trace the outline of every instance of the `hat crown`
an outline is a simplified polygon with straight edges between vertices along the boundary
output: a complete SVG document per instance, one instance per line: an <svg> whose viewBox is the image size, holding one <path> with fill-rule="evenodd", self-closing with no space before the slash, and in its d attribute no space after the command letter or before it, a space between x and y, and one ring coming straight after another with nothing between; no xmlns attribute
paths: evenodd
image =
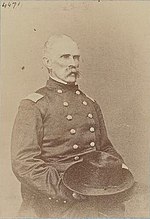
<svg viewBox="0 0 150 219"><path fill-rule="evenodd" d="M133 185L134 181L133 177L130 171L126 170L122 168L122 161L118 158L105 152L95 151L88 154L87 154L83 157L83 161L77 163L68 168L65 173L63 179L63 181L68 188L81 194L88 195L103 195L114 194L123 191L130 188Z"/></svg>
<svg viewBox="0 0 150 219"><path fill-rule="evenodd" d="M122 163L118 158L111 155L107 153L103 152L94 152L85 156L83 163L83 167L85 167L85 171L84 171L79 179L83 181L81 183L88 187L99 188L107 189L109 187L116 186L122 183L123 179L122 174Z"/></svg>
<svg viewBox="0 0 150 219"><path fill-rule="evenodd" d="M107 153L103 152L96 152L89 154L86 156L85 155L84 162L86 166L88 162L88 165L91 165L98 168L103 167L103 168L106 167L110 168L114 166L115 166L115 167L119 165L120 167L122 164L121 160L116 157L113 156Z"/></svg>

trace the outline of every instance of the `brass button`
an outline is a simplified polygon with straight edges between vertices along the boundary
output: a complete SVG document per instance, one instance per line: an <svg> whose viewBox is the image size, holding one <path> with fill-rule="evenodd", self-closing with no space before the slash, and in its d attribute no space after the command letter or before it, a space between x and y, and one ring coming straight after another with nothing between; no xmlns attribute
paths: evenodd
<svg viewBox="0 0 150 219"><path fill-rule="evenodd" d="M67 115L67 117L65 117L69 120L72 120L72 116L71 115Z"/></svg>
<svg viewBox="0 0 150 219"><path fill-rule="evenodd" d="M79 146L76 144L74 144L73 147L73 149L78 149Z"/></svg>
<svg viewBox="0 0 150 219"><path fill-rule="evenodd" d="M90 132L94 132L95 131L94 127L90 127Z"/></svg>
<svg viewBox="0 0 150 219"><path fill-rule="evenodd" d="M76 133L75 129L71 129L70 132L71 134L75 134Z"/></svg>
<svg viewBox="0 0 150 219"><path fill-rule="evenodd" d="M75 155L74 160L79 160L79 158L80 157L76 156Z"/></svg>
<svg viewBox="0 0 150 219"><path fill-rule="evenodd" d="M63 105L67 107L69 105L68 102L64 102Z"/></svg>
<svg viewBox="0 0 150 219"><path fill-rule="evenodd" d="M93 116L90 112L88 115L89 118L93 118Z"/></svg>
<svg viewBox="0 0 150 219"><path fill-rule="evenodd" d="M72 194L73 198L77 198L77 195L74 191Z"/></svg>
<svg viewBox="0 0 150 219"><path fill-rule="evenodd" d="M91 142L90 145L92 147L96 146L95 145L95 142Z"/></svg>
<svg viewBox="0 0 150 219"><path fill-rule="evenodd" d="M84 103L82 104L86 106L87 104L87 102L86 101L81 102Z"/></svg>
<svg viewBox="0 0 150 219"><path fill-rule="evenodd" d="M63 90L59 89L56 91L60 94L63 92L61 91Z"/></svg>
<svg viewBox="0 0 150 219"><path fill-rule="evenodd" d="M80 91L78 89L75 93L78 95L80 95Z"/></svg>

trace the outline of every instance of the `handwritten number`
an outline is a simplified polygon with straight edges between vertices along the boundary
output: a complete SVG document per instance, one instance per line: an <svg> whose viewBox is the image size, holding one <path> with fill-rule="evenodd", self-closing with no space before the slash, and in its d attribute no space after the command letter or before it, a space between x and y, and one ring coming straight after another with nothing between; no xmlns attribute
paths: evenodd
<svg viewBox="0 0 150 219"><path fill-rule="evenodd" d="M3 2L2 7L6 8L7 4L5 2L4 4Z"/></svg>
<svg viewBox="0 0 150 219"><path fill-rule="evenodd" d="M11 3L9 1L8 6L11 7Z"/></svg>
<svg viewBox="0 0 150 219"><path fill-rule="evenodd" d="M8 3L3 2L1 6L1 7L5 8L9 8L7 7L12 8L13 8L13 9L19 6L20 4L20 2L14 2L16 1L12 2L8 2Z"/></svg>
<svg viewBox="0 0 150 219"><path fill-rule="evenodd" d="M13 4L13 7L14 9L17 3L15 2L11 3Z"/></svg>

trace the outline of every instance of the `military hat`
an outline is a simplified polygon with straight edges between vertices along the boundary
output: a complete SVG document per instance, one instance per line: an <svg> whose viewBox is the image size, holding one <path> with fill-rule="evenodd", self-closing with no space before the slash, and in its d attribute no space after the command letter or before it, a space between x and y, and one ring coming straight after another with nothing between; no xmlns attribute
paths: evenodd
<svg viewBox="0 0 150 219"><path fill-rule="evenodd" d="M132 188L135 182L134 183L134 178L132 174L128 169L122 168L122 161L116 157L104 152L96 151L95 151L88 154L83 158L81 162L76 163L69 167L65 172L63 176L63 182L67 188L82 195L95 196L113 195L115 194L124 192Z"/></svg>

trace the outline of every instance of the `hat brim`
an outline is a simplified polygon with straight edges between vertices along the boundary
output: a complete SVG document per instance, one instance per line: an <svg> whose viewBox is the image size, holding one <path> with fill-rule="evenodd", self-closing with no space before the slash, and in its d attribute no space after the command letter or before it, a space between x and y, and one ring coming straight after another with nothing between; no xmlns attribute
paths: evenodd
<svg viewBox="0 0 150 219"><path fill-rule="evenodd" d="M94 196L98 196L111 195L124 192L130 189L134 184L134 180L133 176L129 170L122 168L123 179L123 183L117 186L108 187L104 188L95 188L88 186L81 181L83 180L78 180L80 176L81 173L82 175L82 170L83 164L81 163L76 163L68 168L65 172L63 178L63 182L65 186L74 192L76 192L82 195ZM77 173L80 172L79 174Z"/></svg>

